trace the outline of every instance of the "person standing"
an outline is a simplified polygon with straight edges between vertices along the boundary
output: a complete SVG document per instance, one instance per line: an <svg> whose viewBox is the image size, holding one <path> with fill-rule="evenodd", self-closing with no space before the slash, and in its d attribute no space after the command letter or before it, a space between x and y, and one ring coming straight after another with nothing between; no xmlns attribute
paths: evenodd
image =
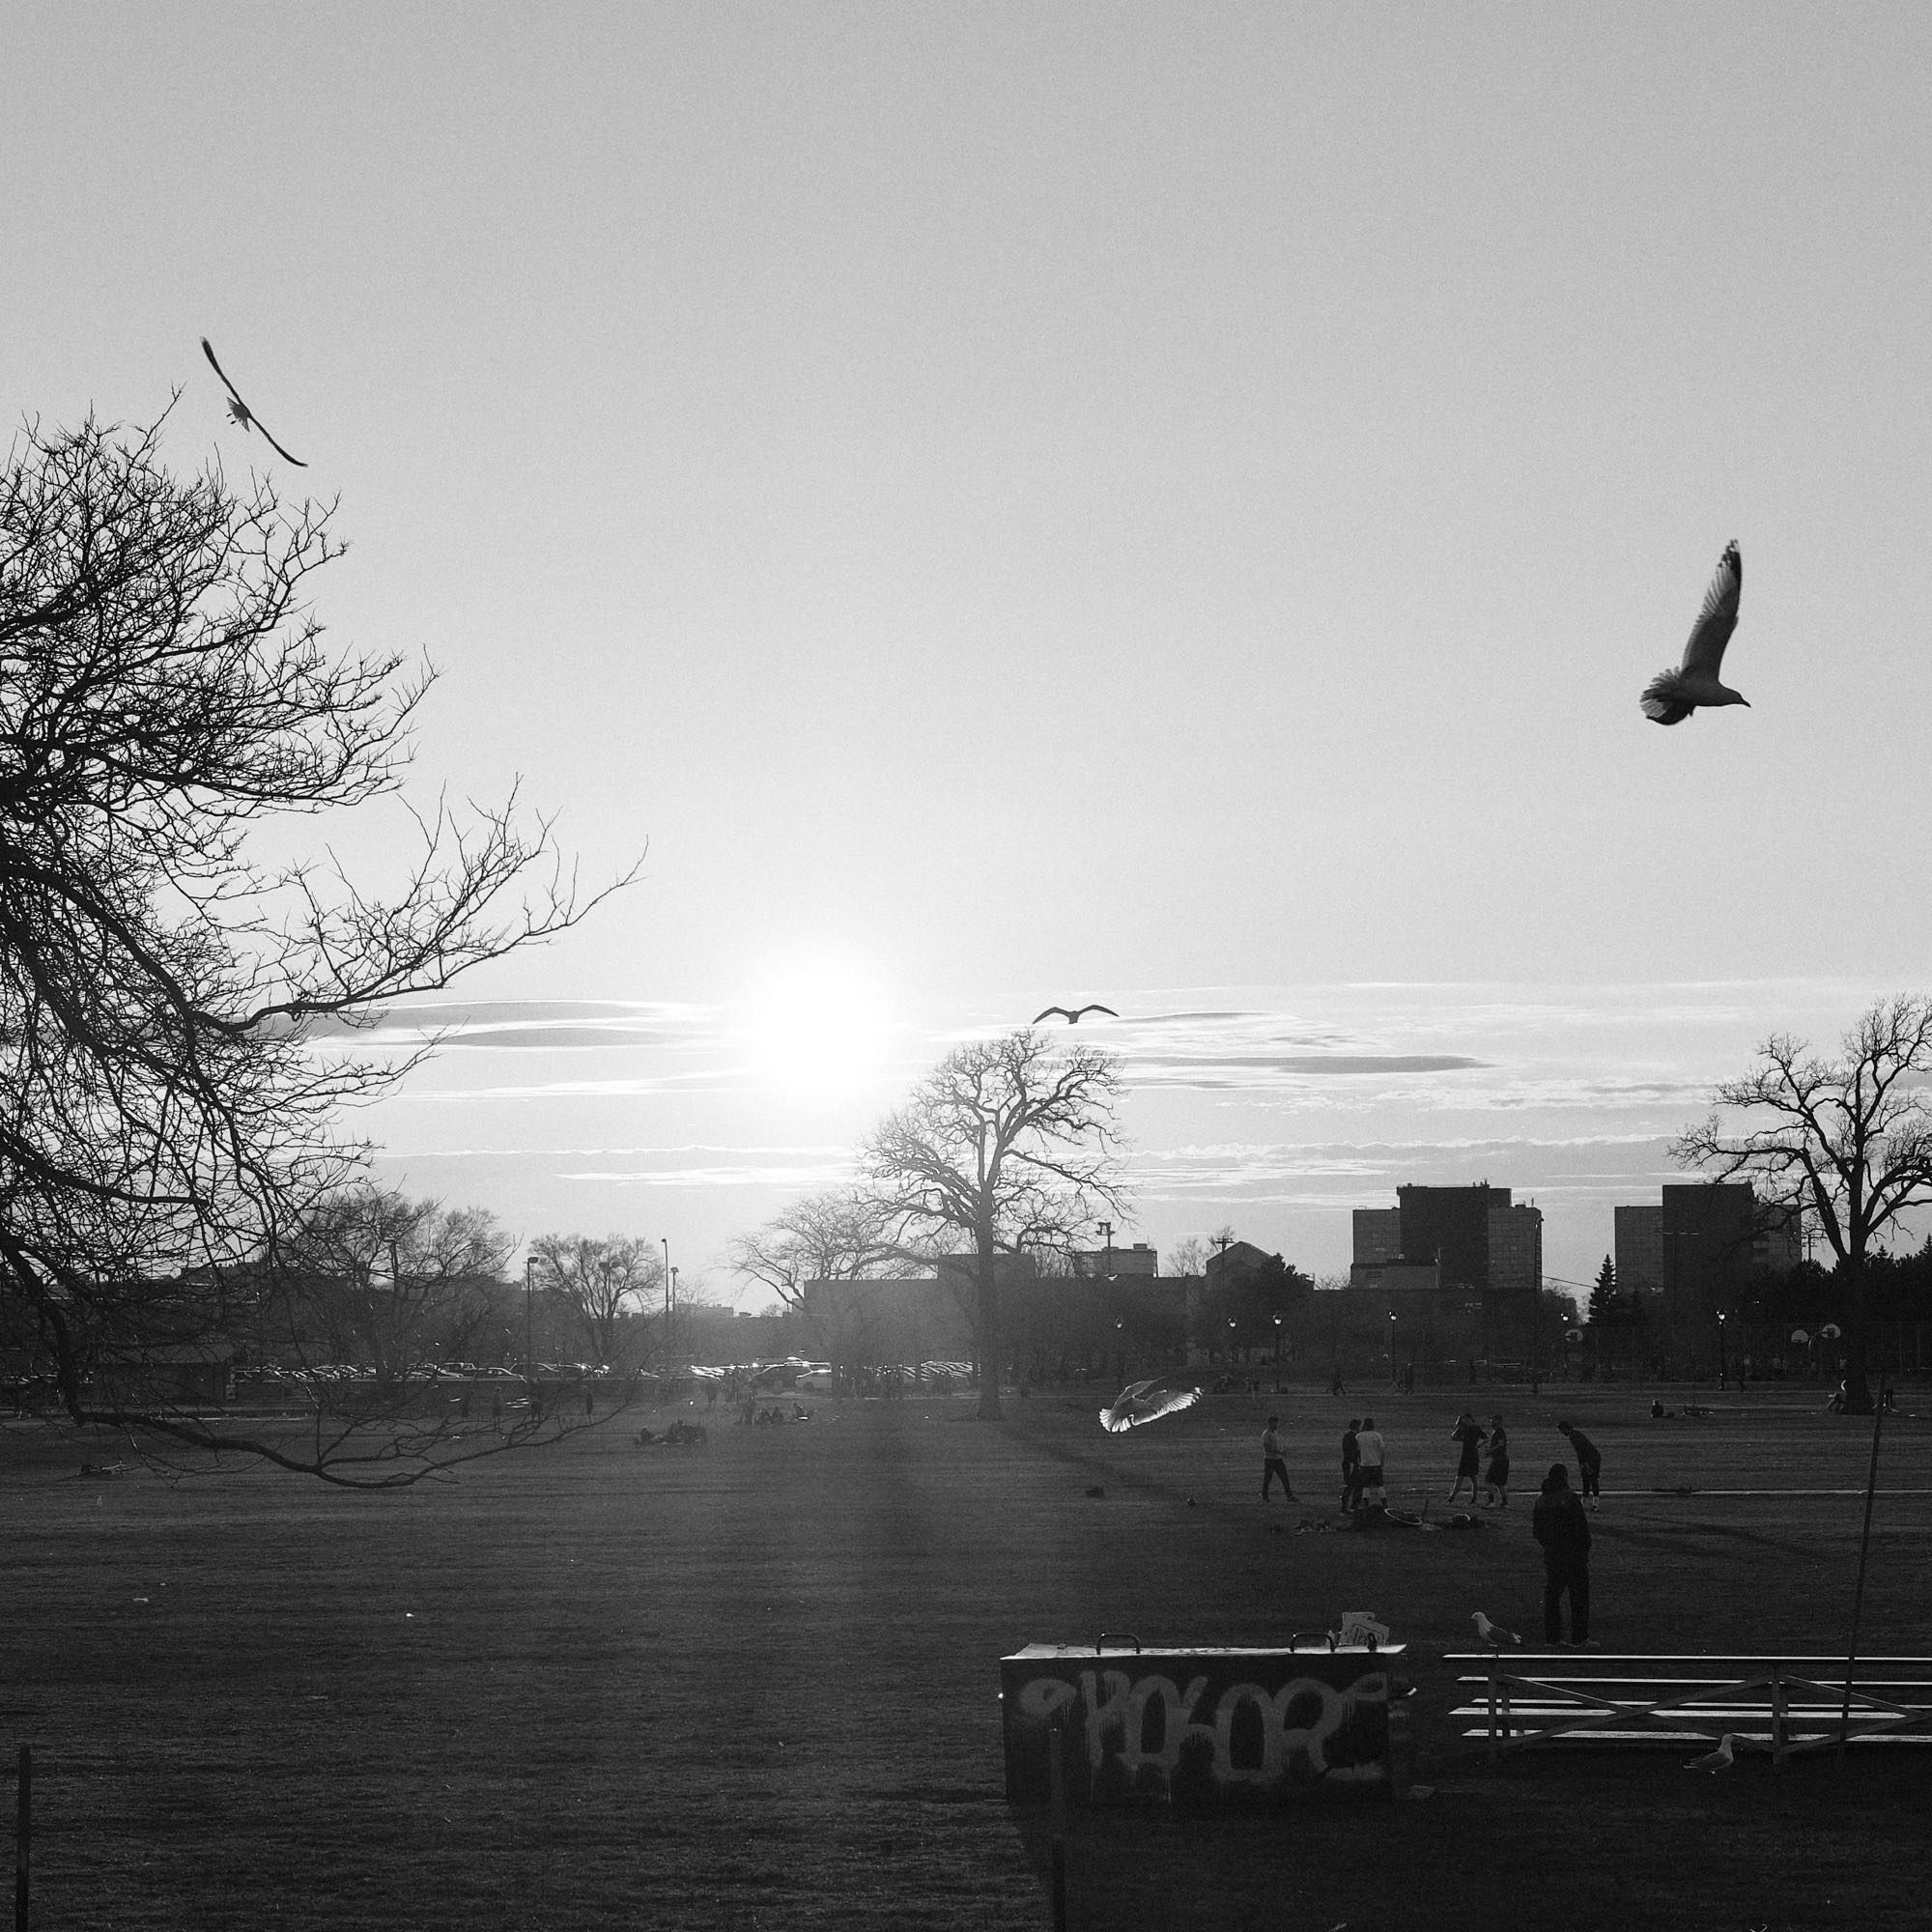
<svg viewBox="0 0 1932 1932"><path fill-rule="evenodd" d="M1589 1554L1592 1535L1580 1498L1569 1487L1566 1466L1556 1462L1544 1481L1532 1520L1532 1531L1543 1551L1545 1570L1544 1620L1546 1640L1553 1645L1562 1643L1562 1596L1569 1596L1572 1645L1580 1646L1588 1641L1590 1619Z"/></svg>
<svg viewBox="0 0 1932 1932"><path fill-rule="evenodd" d="M1359 1462L1356 1476L1357 1503L1365 1502L1372 1506L1385 1506L1385 1444L1373 1417L1366 1416L1356 1438Z"/></svg>
<svg viewBox="0 0 1932 1932"><path fill-rule="evenodd" d="M1350 1515L1359 1506L1361 1486L1359 1478L1360 1461L1358 1435L1360 1423L1358 1418L1351 1418L1341 1439L1342 1488L1341 1509Z"/></svg>
<svg viewBox="0 0 1932 1932"><path fill-rule="evenodd" d="M1264 1469L1262 1498L1264 1504L1270 1499L1272 1482L1279 1475L1286 1500L1291 1503L1296 1501L1288 1473L1278 1434L1279 1416L1269 1415L1263 1436Z"/></svg>
<svg viewBox="0 0 1932 1932"><path fill-rule="evenodd" d="M1493 1416L1489 1435L1489 1461L1485 1481L1489 1492L1485 1504L1507 1508L1510 1469L1507 1435L1502 1415Z"/></svg>
<svg viewBox="0 0 1932 1932"><path fill-rule="evenodd" d="M1600 1502L1601 1454L1590 1438L1566 1419L1559 1422L1558 1429L1569 1440L1578 1463L1580 1490L1584 1507L1590 1507L1592 1498Z"/></svg>
<svg viewBox="0 0 1932 1932"><path fill-rule="evenodd" d="M1468 1483L1471 1502L1476 1500L1480 1463L1480 1451L1487 1435L1467 1409L1461 1414L1450 1438L1460 1445L1459 1465L1448 1500L1456 1501L1464 1481Z"/></svg>

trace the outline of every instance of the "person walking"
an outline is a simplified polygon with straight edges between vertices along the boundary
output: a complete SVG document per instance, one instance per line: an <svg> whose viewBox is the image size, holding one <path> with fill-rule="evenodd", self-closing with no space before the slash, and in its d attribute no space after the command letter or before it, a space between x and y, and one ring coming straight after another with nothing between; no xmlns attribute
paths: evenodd
<svg viewBox="0 0 1932 1932"><path fill-rule="evenodd" d="M1544 1480L1532 1519L1532 1531L1543 1551L1545 1570L1544 1620L1546 1640L1554 1646L1562 1643L1562 1597L1569 1596L1571 1643L1579 1647L1588 1641L1590 1619L1589 1552L1592 1535L1580 1498L1570 1489L1565 1464L1556 1462Z"/></svg>
<svg viewBox="0 0 1932 1932"><path fill-rule="evenodd" d="M1293 1503L1296 1500L1288 1473L1278 1434L1279 1416L1269 1415L1263 1436L1264 1469L1262 1498L1264 1504L1270 1499L1272 1482L1279 1475L1286 1501Z"/></svg>
<svg viewBox="0 0 1932 1932"><path fill-rule="evenodd" d="M1351 1417L1341 1440L1342 1490L1341 1510L1351 1515L1361 1501L1359 1435L1360 1420Z"/></svg>
<svg viewBox="0 0 1932 1932"><path fill-rule="evenodd" d="M1485 1505L1507 1508L1510 1469L1507 1435L1502 1415L1493 1416L1489 1435L1489 1460L1485 1482L1489 1492L1485 1499Z"/></svg>
<svg viewBox="0 0 1932 1932"><path fill-rule="evenodd" d="M1357 1470L1357 1500L1373 1506L1385 1506L1384 1443L1374 1417L1366 1416L1357 1436L1359 1463Z"/></svg>
<svg viewBox="0 0 1932 1932"><path fill-rule="evenodd" d="M1459 1465L1447 1500L1456 1501L1464 1481L1468 1482L1470 1501L1476 1501L1481 1449L1487 1435L1466 1408L1461 1414L1450 1438L1460 1445Z"/></svg>
<svg viewBox="0 0 1932 1932"><path fill-rule="evenodd" d="M1578 1463L1580 1492L1586 1508L1601 1500L1600 1479L1602 1459L1600 1452L1588 1436L1566 1420L1558 1423L1558 1430L1568 1438Z"/></svg>

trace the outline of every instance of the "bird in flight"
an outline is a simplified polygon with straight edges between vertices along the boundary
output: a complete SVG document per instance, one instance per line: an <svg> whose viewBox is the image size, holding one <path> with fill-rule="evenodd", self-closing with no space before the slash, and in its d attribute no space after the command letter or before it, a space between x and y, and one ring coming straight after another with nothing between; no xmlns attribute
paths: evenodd
<svg viewBox="0 0 1932 1932"><path fill-rule="evenodd" d="M202 337L201 345L208 359L228 392L229 399L227 407L230 418L245 430L254 427L282 458L295 467L307 467L303 461L296 458L279 443L254 414L223 371L208 338Z"/></svg>
<svg viewBox="0 0 1932 1932"><path fill-rule="evenodd" d="M1706 1770L1714 1773L1730 1769L1735 1761L1734 1747L1737 1734L1725 1733L1721 1737L1716 1749L1688 1763L1685 1768L1689 1770Z"/></svg>
<svg viewBox="0 0 1932 1932"><path fill-rule="evenodd" d="M1053 1014L1063 1015L1069 1025L1077 1025L1084 1013L1096 1012L1112 1017L1120 1017L1115 1010L1097 1003L1090 1003L1077 1009L1070 1009L1061 1006L1050 1006L1036 1016L1032 1024L1036 1026Z"/></svg>
<svg viewBox="0 0 1932 1932"><path fill-rule="evenodd" d="M1479 1609L1472 1618L1482 1641L1493 1648L1500 1648L1503 1644L1520 1645L1522 1641L1521 1637L1493 1623Z"/></svg>
<svg viewBox="0 0 1932 1932"><path fill-rule="evenodd" d="M1738 620L1741 593L1741 555L1735 539L1724 549L1678 668L1662 670L1645 689L1640 701L1643 712L1652 721L1668 726L1683 721L1698 706L1749 705L1742 694L1719 682L1719 666Z"/></svg>
<svg viewBox="0 0 1932 1932"><path fill-rule="evenodd" d="M1109 1433L1122 1433L1195 1406L1201 1399L1201 1388L1183 1372L1174 1373L1128 1384L1099 1415L1102 1427Z"/></svg>

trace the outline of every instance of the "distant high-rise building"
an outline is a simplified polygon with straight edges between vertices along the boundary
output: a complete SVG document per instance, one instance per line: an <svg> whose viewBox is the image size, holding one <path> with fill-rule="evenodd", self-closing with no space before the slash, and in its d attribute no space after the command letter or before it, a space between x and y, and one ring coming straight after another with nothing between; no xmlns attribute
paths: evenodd
<svg viewBox="0 0 1932 1932"><path fill-rule="evenodd" d="M1753 1249L1762 1227L1753 1188L1744 1182L1668 1183L1662 1188L1662 1291L1668 1350L1673 1362L1688 1366L1692 1374L1711 1372L1719 1357L1718 1316L1734 1310L1741 1287L1752 1271Z"/></svg>
<svg viewBox="0 0 1932 1932"><path fill-rule="evenodd" d="M1404 1258L1415 1262L1438 1261L1444 1284L1488 1290L1490 1278L1490 1210L1511 1207L1511 1190L1485 1182L1465 1186L1402 1185L1397 1188Z"/></svg>
<svg viewBox="0 0 1932 1932"><path fill-rule="evenodd" d="M1662 1290L1662 1208L1661 1205L1634 1205L1614 1207L1614 1261L1619 1293L1656 1295Z"/></svg>
<svg viewBox="0 0 1932 1932"><path fill-rule="evenodd" d="M1533 1294L1540 1290L1542 1278L1542 1212L1531 1204L1491 1208L1488 1220L1489 1290L1492 1295Z"/></svg>
<svg viewBox="0 0 1932 1932"><path fill-rule="evenodd" d="M1352 1212L1353 1242L1351 1260L1358 1264L1394 1262L1404 1258L1402 1208L1355 1208Z"/></svg>

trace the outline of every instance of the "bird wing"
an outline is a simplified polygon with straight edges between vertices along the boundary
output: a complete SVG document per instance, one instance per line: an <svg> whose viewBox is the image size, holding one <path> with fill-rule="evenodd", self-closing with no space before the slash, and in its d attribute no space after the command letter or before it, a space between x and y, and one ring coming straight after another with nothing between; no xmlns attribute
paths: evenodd
<svg viewBox="0 0 1932 1932"><path fill-rule="evenodd" d="M221 367L208 338L204 336L200 341L206 356L236 404L242 412L244 425L251 423L277 453L294 467L308 467L302 460L295 458L276 440L246 404Z"/></svg>
<svg viewBox="0 0 1932 1932"><path fill-rule="evenodd" d="M1716 678L1738 619L1741 595L1741 554L1735 539L1724 549L1684 652L1682 671Z"/></svg>
<svg viewBox="0 0 1932 1932"><path fill-rule="evenodd" d="M1075 1017L1071 1011L1064 1007L1051 1006L1039 1012L1031 1024L1037 1025L1053 1014L1059 1014L1066 1018L1071 1023Z"/></svg>
<svg viewBox="0 0 1932 1932"><path fill-rule="evenodd" d="M308 467L302 460L294 458L271 435L258 417L254 418L251 412L251 419L254 425L276 452L293 467Z"/></svg>
<svg viewBox="0 0 1932 1932"><path fill-rule="evenodd" d="M1097 1003L1090 1003L1079 1009L1081 1014L1096 1011L1111 1017L1119 1017L1118 1013L1113 1009Z"/></svg>
<svg viewBox="0 0 1932 1932"><path fill-rule="evenodd" d="M227 378L216 357L209 339L204 336L200 342L207 358L231 396L237 403L246 407L231 381Z"/></svg>

